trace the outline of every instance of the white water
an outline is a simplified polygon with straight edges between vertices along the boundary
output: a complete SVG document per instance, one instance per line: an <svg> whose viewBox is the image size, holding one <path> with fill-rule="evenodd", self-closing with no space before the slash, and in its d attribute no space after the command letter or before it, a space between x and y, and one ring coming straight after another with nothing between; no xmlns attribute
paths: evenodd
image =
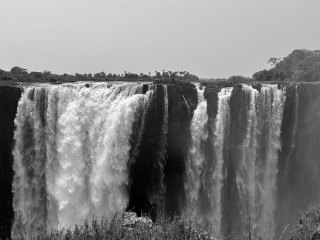
<svg viewBox="0 0 320 240"><path fill-rule="evenodd" d="M197 86L198 98L198 104L193 116L190 129L192 138L191 141L191 145L189 151L189 155L186 162L186 178L185 185L187 197L187 210L189 214L193 217L199 216L200 212L199 207L199 194L200 186L201 182L200 177L203 170L203 166L205 159L204 143L207 139L208 135L207 123L208 119L207 112L207 103L203 96L204 92L204 88L201 89L200 86Z"/></svg>
<svg viewBox="0 0 320 240"><path fill-rule="evenodd" d="M210 208L206 210L210 214L202 213L200 209L202 204L202 200L199 192L204 180L203 178L207 169L205 169L205 146L208 136L208 128L207 124L208 120L207 111L207 103L203 96L204 90L197 87L198 95L198 104L193 117L190 130L191 130L192 140L186 167L187 174L186 179L187 201L187 212L194 217L202 216L201 222L206 221L204 214L207 215L207 221L219 232L220 232L222 213L221 209L222 205L222 200L221 191L223 184L224 175L223 171L224 157L224 148L226 137L229 130L230 118L229 105L232 88L222 88L218 94L218 105L217 114L213 128L214 134L213 139L209 142L214 144L214 149L216 157L216 161L213 172L210 173L210 183L205 190L208 195L208 199Z"/></svg>
<svg viewBox="0 0 320 240"><path fill-rule="evenodd" d="M222 211L221 213L222 204L221 199L222 201L221 190L223 185L224 175L223 171L224 157L224 147L226 138L228 134L230 122L230 108L229 104L231 95L233 88L222 88L218 94L218 110L215 122L214 143L216 155L216 163L212 181L212 191L211 191L214 195L210 197L211 203L213 224L219 233L221 230L221 225Z"/></svg>
<svg viewBox="0 0 320 240"><path fill-rule="evenodd" d="M283 110L285 99L285 91L280 89L275 85L264 85L261 90L263 96L263 100L267 100L269 109L267 112L268 114L268 125L269 133L267 136L267 140L266 159L262 184L260 185L261 193L261 204L260 208L261 214L257 222L257 231L263 239L274 239L275 235L274 213L276 205L276 201L275 197L277 182L277 177L278 167L277 169L278 161L278 152L281 148L280 135L282 116L283 118Z"/></svg>
<svg viewBox="0 0 320 240"><path fill-rule="evenodd" d="M46 217L45 209L45 192L43 192L44 184L45 164L42 160L45 156L43 150L44 141L43 136L43 131L44 129L40 119L38 100L41 91L34 90L34 101L29 100L29 96L34 89L27 89L21 98L18 105L18 110L15 122L16 127L15 136L16 143L13 153L15 159L13 167L15 174L13 182L13 188L14 194L13 203L13 207L16 213L16 220L13 224L13 229L21 229L21 232L17 233L23 236L27 233L31 233L37 231L40 224L46 224L44 221ZM23 139L28 137L28 142Z"/></svg>
<svg viewBox="0 0 320 240"><path fill-rule="evenodd" d="M239 210L242 223L243 234L248 234L249 226L252 239L263 239L270 240L275 238L274 214L276 203L276 196L278 153L281 147L280 140L280 133L285 97L285 90L278 89L277 85L263 85L259 91L248 85L242 85L242 95L247 95L248 101L240 104L249 104L243 107L247 117L245 122L237 124L246 126L240 147L240 153L237 161L236 178L236 183L239 193ZM228 156L224 154L225 144L229 144L230 121L237 121L230 118L230 101L232 88L222 88L218 94L218 109L215 117L214 136L212 140L208 140L208 127L207 104L203 96L203 90L198 88L198 105L192 120L191 127L192 140L188 159L186 165L186 179L185 184L187 192L187 207L186 212L203 222L211 224L219 232L223 230L221 225L223 198L222 188L226 177L223 166L228 160ZM211 209L206 209L209 214L199 211L203 204L200 192L203 181L206 164L204 148L206 140L214 144L215 157L216 161L213 172L210 178L210 189L205 189Z"/></svg>
<svg viewBox="0 0 320 240"><path fill-rule="evenodd" d="M15 178L13 183L15 220L12 230L13 238L35 234L40 225L45 225L49 228L60 228L66 226L83 223L84 219L90 219L93 215L99 217L104 216L108 218L113 215L115 211L122 210L127 206L128 200L127 186L128 182L128 171L127 167L130 146L129 142L133 124L137 110L144 107L148 102L151 92L144 94L135 94L141 91L141 85L135 84L119 84L111 86L103 84L96 84L89 88L77 86L54 86L30 87L25 90L19 102L15 123L17 128L15 134L16 144L14 150L15 163L14 164ZM47 92L47 101L45 115L45 127L41 125L39 106L42 102L33 101L28 97L32 91L39 92L44 90ZM28 135L26 126L29 122L31 131ZM42 201L47 195L47 200ZM46 190L45 194L40 190Z"/></svg>
<svg viewBox="0 0 320 240"><path fill-rule="evenodd" d="M128 164L132 127L137 117L143 115L138 137L139 142L144 128L144 115L154 94L152 90L142 95L142 86L137 84L95 84L89 88L75 84L58 86L39 86L26 88L19 102L16 120L14 160L13 205L15 216L12 231L14 239L32 235L43 225L48 228L61 228L67 225L81 224L86 219L102 216L111 217L115 211L124 210L128 203ZM286 90L278 89L277 85L263 85L259 91L247 85L243 85L241 94L245 94L249 100L247 104L246 122L236 124L245 125L236 172L236 181L234 185L239 191L240 214L244 225L250 220L253 239L273 239L275 232L274 219L278 156L281 147L280 132ZM207 102L204 96L204 89L197 86L198 104L193 116L190 129L192 137L186 163L186 175L185 184L187 203L186 211L201 222L214 225L215 229L222 231L223 200L222 189L227 177L224 166L229 159L225 153L229 143L230 122L238 120L230 119L230 103L232 88L222 88L217 97L217 111L212 126L208 126ZM150 199L154 201L161 201L165 190L164 181L164 171L169 118L167 86L164 86L164 110L161 135L161 150L155 162L159 163L161 173L160 186ZM211 157L206 155L207 143L213 148L215 155ZM208 139L209 129L213 136Z"/></svg>
<svg viewBox="0 0 320 240"><path fill-rule="evenodd" d="M275 230L274 221L274 214L276 203L276 192L278 157L278 152L281 148L280 137L281 124L285 97L285 90L278 89L277 85L263 85L259 92L250 86L244 85L244 90L248 92L250 96L250 104L248 114L247 132L242 145L242 153L241 162L237 174L237 182L240 193L240 199L242 206L242 217L246 222L243 224L248 224L250 219L252 235L253 239L257 239L260 237L263 239L270 240L274 239ZM259 138L263 138L264 141L259 144ZM265 151L261 151L264 147ZM260 152L260 156L256 155Z"/></svg>

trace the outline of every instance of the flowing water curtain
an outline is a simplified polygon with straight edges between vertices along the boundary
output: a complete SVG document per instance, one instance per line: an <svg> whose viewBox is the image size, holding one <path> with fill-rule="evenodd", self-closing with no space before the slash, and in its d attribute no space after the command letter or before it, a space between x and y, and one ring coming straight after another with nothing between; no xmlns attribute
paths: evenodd
<svg viewBox="0 0 320 240"><path fill-rule="evenodd" d="M165 174L164 170L167 158L167 149L169 116L168 101L168 90L166 85L160 84L152 84L149 89L153 94L150 94L150 99L143 109L142 114L142 121L138 122L135 127L140 126L140 130L135 132L132 139L133 143L133 147L130 152L130 184L130 198L129 209L134 209L138 214L143 213L150 213L153 218L159 213L162 213L164 209L164 196L165 190L164 178Z"/></svg>
<svg viewBox="0 0 320 240"><path fill-rule="evenodd" d="M163 210L164 206L164 196L165 190L164 177L164 170L166 162L167 153L168 131L169 126L168 97L168 92L167 85L162 85L164 93L164 97L163 112L162 126L160 140L160 148L158 152L157 161L159 163L160 175L160 190L156 198L157 199L152 199L153 197L150 198L151 202L156 202L159 206L159 208Z"/></svg>
<svg viewBox="0 0 320 240"><path fill-rule="evenodd" d="M14 137L16 143L13 151L14 161L13 169L15 173L13 183L13 189L14 193L13 200L13 206L15 213L15 220L12 227L12 237L15 239L20 239L24 237L30 237L31 234L37 231L42 227L46 227L47 210L46 205L46 195L47 197L45 178L46 162L43 160L46 159L45 134L45 121L44 116L47 102L46 95L46 89L34 87L25 89L19 102L15 121L16 129Z"/></svg>
<svg viewBox="0 0 320 240"><path fill-rule="evenodd" d="M152 95L156 100L160 95L163 100L162 107L161 105L162 119L158 119L161 123L161 129L159 133L160 135L158 140L159 142L158 148L155 155L154 154L152 174L157 176L151 180L152 185L150 185L153 189L150 188L148 194L148 199L150 203L154 206L157 213L164 212L164 203L165 185L164 181L165 175L165 171L164 171L166 163L167 155L167 146L168 138L169 120L168 97L168 90L167 85L155 85L151 88L159 94L158 96Z"/></svg>
<svg viewBox="0 0 320 240"><path fill-rule="evenodd" d="M48 211L47 220L47 226L50 228L56 228L58 225L58 203L54 195L55 191L55 183L57 175L59 168L59 163L57 157L57 144L56 139L57 135L58 109L59 91L60 87L52 87L48 93L48 105L46 113L46 147L47 151L46 168L46 175L47 197L47 213Z"/></svg>
<svg viewBox="0 0 320 240"><path fill-rule="evenodd" d="M215 122L214 139L214 146L216 157L216 162L211 182L212 182L212 186L209 197L211 210L212 212L209 221L216 229L219 233L221 231L222 205L222 187L224 178L225 178L223 170L224 161L225 161L224 151L226 140L228 139L230 124L230 98L232 93L233 87L221 89L218 95L218 110Z"/></svg>
<svg viewBox="0 0 320 240"><path fill-rule="evenodd" d="M275 196L277 176L278 151L281 147L280 140L280 133L284 102L285 100L285 90L279 89L277 85L262 85L260 92L245 84L243 94L248 94L250 98L247 116L247 126L245 135L242 145L240 163L237 173L237 184L240 192L241 210L243 222L243 228L248 229L246 224L250 224L251 234L252 238L273 239L275 234L274 217L274 212L276 204L276 200Z"/></svg>
<svg viewBox="0 0 320 240"><path fill-rule="evenodd" d="M89 218L93 215L98 217L103 216L110 217L116 210L122 210L127 206L128 198L127 192L128 176L127 161L128 163L130 145L129 141L136 112L141 104L146 104L150 94L135 94L136 88L140 88L140 85L116 85L107 89L99 87L95 89L86 89L82 88L74 92L76 98L65 105L62 101L61 105L62 109L58 123L58 135L57 139L58 151L58 158L61 166L57 184L57 189L59 190L56 194L59 204L59 227L77 223ZM76 169L71 165L80 160L78 167ZM69 96L69 92L59 92L65 96ZM70 158L75 158L71 163ZM75 177L70 179L70 174ZM78 210L81 205L81 211Z"/></svg>
<svg viewBox="0 0 320 240"><path fill-rule="evenodd" d="M255 167L257 146L256 138L257 124L256 103L258 91L251 86L242 84L242 90L243 88L242 94L249 96L249 103L245 102L242 104L248 104L247 109L247 120L246 122L247 126L243 138L241 148L241 156L239 156L239 160L237 174L236 179L239 191L240 199L240 204L242 216L242 220L244 225L250 220L254 226L255 212L255 175L256 165Z"/></svg>
<svg viewBox="0 0 320 240"><path fill-rule="evenodd" d="M19 238L19 235L34 234L42 224L47 224L49 228L63 227L80 223L94 215L98 217L103 216L110 217L114 212L125 208L128 201L127 190L128 178L127 167L130 145L129 141L136 114L149 100L151 92L142 95L141 84L119 84L111 86L104 84L97 84L89 88L75 85L71 86L57 86L35 87L27 88L19 103L16 121L17 129L15 135L16 143L14 153L15 160L14 167L15 172L14 189L14 203L15 219L12 231L14 237ZM38 101L39 92L44 101Z"/></svg>
<svg viewBox="0 0 320 240"><path fill-rule="evenodd" d="M148 110L150 106L151 100L154 96L154 91L150 90L150 86L146 84L146 90L149 89L146 94L147 94L146 102L145 103L140 105L140 109L137 110L137 116L135 117L135 121L133 124L133 133L131 137L131 145L130 154L129 152L130 158L128 164L129 169L131 169L133 164L135 163L139 155L141 142L142 141L142 137L145 130L146 115ZM140 88L141 91L137 93L143 94L143 88ZM129 181L129 189L131 184L130 179Z"/></svg>
<svg viewBox="0 0 320 240"><path fill-rule="evenodd" d="M262 110L268 114L266 124L267 124L266 128L269 130L266 136L267 141L266 147L265 162L261 172L260 178L256 181L259 185L258 189L260 190L261 202L259 209L260 214L257 220L257 226L256 235L265 239L274 239L275 235L274 213L276 206L276 196L278 164L278 153L281 148L280 134L285 98L286 96L285 89L279 89L277 85L263 85L261 89L261 94L263 98L263 102L268 103L263 106L269 109Z"/></svg>
<svg viewBox="0 0 320 240"><path fill-rule="evenodd" d="M186 163L186 176L185 185L187 197L187 213L194 217L200 217L200 205L199 192L201 183L200 176L203 170L204 163L205 159L205 149L204 145L207 139L208 135L207 123L208 119L207 112L207 103L204 97L204 87L197 86L198 98L198 104L193 116L191 124L191 136L192 136L190 149Z"/></svg>
<svg viewBox="0 0 320 240"><path fill-rule="evenodd" d="M213 139L209 142L214 144L214 149L216 162L214 168L209 174L205 174L209 169L204 169L205 163L205 146L208 136L208 128L207 124L208 120L207 109L207 103L203 95L205 91L198 86L197 88L198 94L198 105L193 117L191 125L191 132L192 138L190 151L186 166L187 175L186 180L186 187L188 203L187 210L188 213L197 218L205 224L214 227L214 229L220 232L222 215L221 210L222 193L221 193L224 177L223 168L224 160L225 162L224 149L225 143L228 136L230 120L230 98L233 88L224 88L219 91L218 96L218 110L213 128L214 130L214 134ZM201 185L206 188L205 191L209 202L207 206L211 209L207 209L205 214L200 211L203 199L200 198L200 192ZM205 186L202 177L209 177L210 186Z"/></svg>

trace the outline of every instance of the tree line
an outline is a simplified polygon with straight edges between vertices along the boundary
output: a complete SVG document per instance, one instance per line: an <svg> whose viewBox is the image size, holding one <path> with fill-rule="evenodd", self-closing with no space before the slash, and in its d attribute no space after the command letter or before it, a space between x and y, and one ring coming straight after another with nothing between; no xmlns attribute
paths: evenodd
<svg viewBox="0 0 320 240"><path fill-rule="evenodd" d="M148 73L149 74L139 73L141 74L126 72L126 71L122 74L116 74L101 72L93 74L82 74L78 73L74 74L54 74L49 71L37 72L33 71L29 72L28 70L21 67L15 66L9 71L0 70L0 81L27 82L43 82L60 83L67 82L90 81L158 81L167 82L179 80L186 82L196 82L200 80L197 76L185 71L155 71L154 74ZM216 81L243 82L260 81L264 82L273 81L315 82L320 80L320 50L311 51L311 50L302 49L300 50L295 50L286 57L282 58L271 57L268 62L272 66L269 70L265 69L257 72L252 75L252 77L247 77L236 75L222 79L208 79L203 81Z"/></svg>
<svg viewBox="0 0 320 240"><path fill-rule="evenodd" d="M5 71L0 69L0 81L26 82L43 82L60 83L67 82L90 81L156 81L154 80L163 81L172 81L181 80L190 82L193 81L199 81L198 77L186 71L167 71L163 70L162 72L156 71L152 75L150 71L149 74L139 73L141 74L126 72L126 71L122 74L116 74L101 72L93 74L82 74L78 73L72 74L54 74L49 71L38 72L32 71L30 72L26 69L21 67L15 66L9 71Z"/></svg>
<svg viewBox="0 0 320 240"><path fill-rule="evenodd" d="M286 57L282 58L276 58L274 57L270 58L268 62L272 65L272 68L268 70L264 69L253 74L253 79L257 81L283 81L306 82L311 82L320 81L320 50L316 50L312 51L310 50L302 49L300 50L295 50Z"/></svg>

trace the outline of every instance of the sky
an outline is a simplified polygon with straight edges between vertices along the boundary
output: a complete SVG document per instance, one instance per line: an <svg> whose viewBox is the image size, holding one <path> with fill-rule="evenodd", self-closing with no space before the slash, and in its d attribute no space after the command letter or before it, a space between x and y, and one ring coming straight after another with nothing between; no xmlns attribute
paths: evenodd
<svg viewBox="0 0 320 240"><path fill-rule="evenodd" d="M166 70L188 71L200 77L209 78L228 77L234 75L250 76L255 72L269 67L267 62L270 57L285 57L295 49L320 49L320 0L27 0L0 0L0 69L9 70L14 66L19 66L32 71L48 70L54 73L94 73L103 71L107 73L120 73L126 72L145 73Z"/></svg>

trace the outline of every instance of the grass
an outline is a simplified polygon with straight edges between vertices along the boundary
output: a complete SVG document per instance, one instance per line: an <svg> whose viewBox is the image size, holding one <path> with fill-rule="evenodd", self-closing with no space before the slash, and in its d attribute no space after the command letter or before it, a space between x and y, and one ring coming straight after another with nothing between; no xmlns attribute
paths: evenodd
<svg viewBox="0 0 320 240"><path fill-rule="evenodd" d="M123 213L116 213L111 220L94 218L90 222L86 221L82 226L77 225L72 228L68 227L58 230L54 230L47 232L45 228L41 229L36 237L30 238L33 240L114 240L197 240L221 240L221 238L212 230L205 229L194 219L184 216L179 216L171 218L167 218L161 217L151 226L139 224L129 227L124 225ZM292 232L290 240L320 240L320 203L311 204L307 210L301 213L302 216L294 231ZM238 240L243 239L234 236L226 237L226 240ZM245 240L255 240L250 237L246 237Z"/></svg>
<svg viewBox="0 0 320 240"><path fill-rule="evenodd" d="M40 230L38 236L31 239L36 240L110 240L130 240L166 240L213 240L220 239L211 231L205 230L193 220L184 216L168 219L162 218L154 223L152 227L138 224L133 227L127 227L123 226L123 214L118 213L110 220L103 219L99 220L93 218L90 224L86 222L81 226L76 225L74 228L64 228L60 230L53 230L50 234L45 230Z"/></svg>

